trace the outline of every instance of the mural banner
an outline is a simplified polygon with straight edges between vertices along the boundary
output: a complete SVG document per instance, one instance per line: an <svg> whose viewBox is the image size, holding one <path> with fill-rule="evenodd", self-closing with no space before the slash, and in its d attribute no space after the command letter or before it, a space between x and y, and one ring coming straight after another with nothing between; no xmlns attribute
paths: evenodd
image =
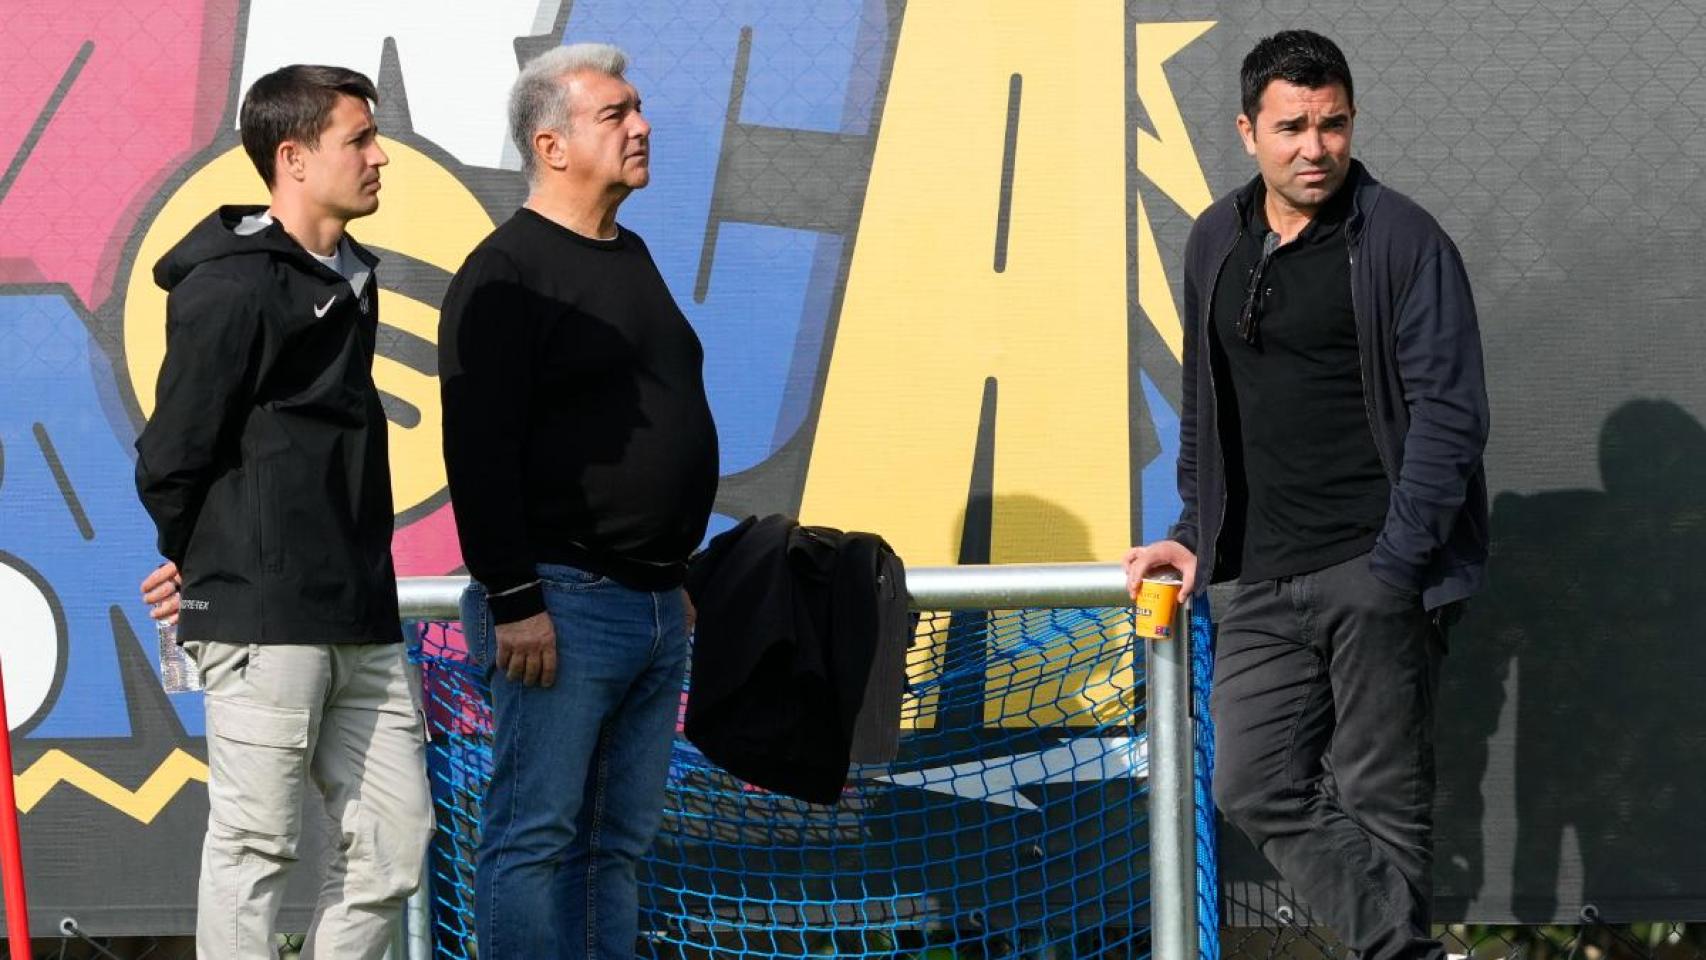
<svg viewBox="0 0 1706 960"><path fill-rule="evenodd" d="M156 258L214 205L266 199L234 128L240 95L257 76L293 61L345 64L377 78L387 166L383 208L351 231L379 254L384 323L374 373L390 419L398 569L405 576L460 571L440 455L435 333L439 298L468 250L526 196L503 105L520 61L554 44L596 39L624 46L653 128L653 184L623 206L705 345L707 385L722 440L722 482L712 534L755 511L880 532L910 564L1114 560L1129 543L1161 535L1175 516L1182 247L1196 216L1255 172L1234 134L1238 61L1259 36L1296 25L1323 30L1344 46L1356 75L1357 155L1436 215L1464 250L1482 314L1496 429L1487 459L1495 500L1493 586L1453 637L1442 701L1438 878L1442 918L1568 920L1588 901L1610 920L1706 917L1706 870L1695 811L1706 808L1706 722L1692 704L1706 678L1698 565L1706 535L1706 379L1698 232L1706 214L1706 17L1695 4L1626 0L1556 9L1537 0L1041 3L1034 0L512 0L426 5L399 0L10 0L0 32L0 636L32 905L44 930L68 914L99 934L190 931L207 777L199 695L161 693L138 582L159 561L132 483L133 440L151 410L164 341L164 296L149 276ZM1223 876L1246 921L1288 895L1249 849L1229 836ZM303 918L313 890L302 870L286 924Z"/></svg>

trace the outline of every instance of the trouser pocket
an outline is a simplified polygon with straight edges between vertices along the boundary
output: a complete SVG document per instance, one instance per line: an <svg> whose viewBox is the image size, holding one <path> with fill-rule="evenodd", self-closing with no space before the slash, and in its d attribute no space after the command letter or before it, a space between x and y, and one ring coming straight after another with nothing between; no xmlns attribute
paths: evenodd
<svg viewBox="0 0 1706 960"><path fill-rule="evenodd" d="M300 806L307 766L310 718L308 709L273 706L239 697L210 695L205 698L208 728L210 818L226 827L271 836L294 836L299 830Z"/></svg>

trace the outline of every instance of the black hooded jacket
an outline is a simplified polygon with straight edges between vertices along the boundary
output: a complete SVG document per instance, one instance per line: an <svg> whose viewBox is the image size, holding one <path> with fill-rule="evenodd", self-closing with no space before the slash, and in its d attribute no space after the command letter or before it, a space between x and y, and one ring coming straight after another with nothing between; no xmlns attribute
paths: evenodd
<svg viewBox="0 0 1706 960"><path fill-rule="evenodd" d="M154 281L168 292L166 349L153 416L137 439L137 491L157 527L159 552L178 565L183 578L179 639L272 643L393 642L401 637L390 547L393 522L385 415L371 373L377 330L376 257L352 241L348 245L369 274L359 292L343 277L314 258L274 222L258 230L238 225L265 208L226 206L202 221L154 266Z"/></svg>

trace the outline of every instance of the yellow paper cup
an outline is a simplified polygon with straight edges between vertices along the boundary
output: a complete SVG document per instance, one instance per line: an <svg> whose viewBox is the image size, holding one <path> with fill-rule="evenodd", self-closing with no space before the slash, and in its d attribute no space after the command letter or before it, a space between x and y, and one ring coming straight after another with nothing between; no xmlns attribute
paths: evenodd
<svg viewBox="0 0 1706 960"><path fill-rule="evenodd" d="M1136 623L1135 628L1138 635L1146 639L1171 639L1174 635L1173 628L1182 580L1166 577L1142 579L1135 603Z"/></svg>

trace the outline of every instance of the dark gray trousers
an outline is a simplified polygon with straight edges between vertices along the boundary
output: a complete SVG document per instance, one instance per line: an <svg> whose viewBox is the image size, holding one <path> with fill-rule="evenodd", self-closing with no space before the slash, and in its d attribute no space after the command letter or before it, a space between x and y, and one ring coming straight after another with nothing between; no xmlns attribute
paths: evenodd
<svg viewBox="0 0 1706 960"><path fill-rule="evenodd" d="M1442 945L1431 936L1435 702L1445 642L1442 629L1413 594L1388 585L1370 573L1365 554L1313 573L1238 585L1220 619L1211 705L1216 737L1215 801L1227 818L1247 835L1309 906L1350 947L1369 960L1443 957Z"/></svg>

